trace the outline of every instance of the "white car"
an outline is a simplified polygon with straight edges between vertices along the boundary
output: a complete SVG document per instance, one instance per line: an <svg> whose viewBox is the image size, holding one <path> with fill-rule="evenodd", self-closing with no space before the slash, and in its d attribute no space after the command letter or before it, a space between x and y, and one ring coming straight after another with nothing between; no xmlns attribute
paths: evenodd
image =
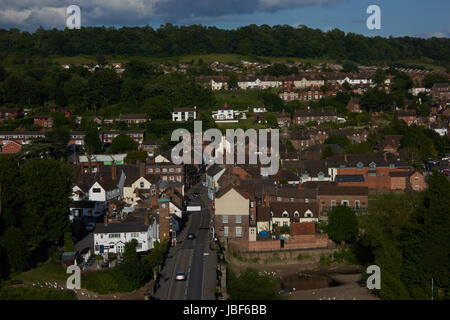
<svg viewBox="0 0 450 320"><path fill-rule="evenodd" d="M186 276L185 272L182 272L180 271L176 273L176 275L175 280L179 281L183 281L186 280Z"/></svg>

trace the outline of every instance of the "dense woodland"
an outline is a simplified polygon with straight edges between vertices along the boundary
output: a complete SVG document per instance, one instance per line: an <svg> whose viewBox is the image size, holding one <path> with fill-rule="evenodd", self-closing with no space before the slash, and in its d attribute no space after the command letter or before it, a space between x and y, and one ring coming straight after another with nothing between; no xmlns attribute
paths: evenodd
<svg viewBox="0 0 450 320"><path fill-rule="evenodd" d="M425 39L408 37L396 38L368 37L335 29L325 32L303 26L297 28L286 25L279 25L271 27L267 25L251 25L232 30L227 30L199 25L177 26L167 24L155 30L150 27L124 27L119 29L102 27L88 27L81 30L47 30L40 28L35 33L22 32L18 29L0 30L0 44L3 56L12 53L20 53L24 55L38 55L43 57L51 55L73 56L83 54L95 54L99 52L112 55L178 56L187 54L232 53L247 55L280 57L319 58L343 59L361 62L378 61L403 61L409 59L428 59L444 62L450 62L450 39L442 38Z"/></svg>

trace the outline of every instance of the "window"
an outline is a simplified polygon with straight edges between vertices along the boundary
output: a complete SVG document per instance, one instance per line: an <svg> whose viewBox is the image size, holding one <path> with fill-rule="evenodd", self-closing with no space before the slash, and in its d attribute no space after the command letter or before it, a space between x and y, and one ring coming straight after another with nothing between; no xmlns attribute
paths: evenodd
<svg viewBox="0 0 450 320"><path fill-rule="evenodd" d="M132 232L130 236L133 238L135 238L139 237L139 232L133 232L133 234Z"/></svg>
<svg viewBox="0 0 450 320"><path fill-rule="evenodd" d="M284 221L283 224L284 227L288 227L288 222L286 221Z"/></svg>
<svg viewBox="0 0 450 320"><path fill-rule="evenodd" d="M162 172L166 173L167 172L167 168L163 168L162 171Z"/></svg>
<svg viewBox="0 0 450 320"><path fill-rule="evenodd" d="M118 233L112 233L107 236L110 238L120 238L120 234Z"/></svg>
<svg viewBox="0 0 450 320"><path fill-rule="evenodd" d="M235 217L235 223L237 224L241 224L242 222L242 216L238 215L236 216Z"/></svg>
<svg viewBox="0 0 450 320"><path fill-rule="evenodd" d="M305 218L312 218L313 216L312 212L309 210L307 210L304 215Z"/></svg>
<svg viewBox="0 0 450 320"><path fill-rule="evenodd" d="M94 188L93 191L93 193L101 193L101 189L99 188Z"/></svg>
<svg viewBox="0 0 450 320"><path fill-rule="evenodd" d="M361 201L357 200L355 202L355 208L358 209L360 208L360 202Z"/></svg>
<svg viewBox="0 0 450 320"><path fill-rule="evenodd" d="M294 217L298 218L299 216L299 212L297 211L294 212Z"/></svg>
<svg viewBox="0 0 450 320"><path fill-rule="evenodd" d="M357 168L360 169L361 169L365 166L364 165L362 162L358 162L357 164Z"/></svg>
<svg viewBox="0 0 450 320"><path fill-rule="evenodd" d="M174 168L170 168L169 171L170 172L174 172Z"/></svg>
<svg viewBox="0 0 450 320"><path fill-rule="evenodd" d="M149 168L148 171L148 173L153 173L153 169L151 168Z"/></svg>
<svg viewBox="0 0 450 320"><path fill-rule="evenodd" d="M140 188L144 188L144 183L142 180L140 183Z"/></svg>
<svg viewBox="0 0 450 320"><path fill-rule="evenodd" d="M336 201L335 200L331 200L331 208L334 208L336 205Z"/></svg>
<svg viewBox="0 0 450 320"><path fill-rule="evenodd" d="M349 203L347 200L343 200L341 203L341 205L346 206L347 207Z"/></svg>
<svg viewBox="0 0 450 320"><path fill-rule="evenodd" d="M242 237L242 227L236 227L236 237Z"/></svg>
<svg viewBox="0 0 450 320"><path fill-rule="evenodd" d="M229 228L228 227L224 227L223 237L224 235L224 237L228 237L229 233Z"/></svg>
<svg viewBox="0 0 450 320"><path fill-rule="evenodd" d="M227 224L228 222L228 215L224 215L223 217L222 215L222 222L223 224Z"/></svg>
<svg viewBox="0 0 450 320"><path fill-rule="evenodd" d="M160 171L159 167L158 169L157 167L155 170L156 173L159 173Z"/></svg>
<svg viewBox="0 0 450 320"><path fill-rule="evenodd" d="M286 218L290 216L289 215L286 211L284 212L283 212L282 216Z"/></svg>
<svg viewBox="0 0 450 320"><path fill-rule="evenodd" d="M295 199L294 198L290 198L290 202L295 202Z"/></svg>

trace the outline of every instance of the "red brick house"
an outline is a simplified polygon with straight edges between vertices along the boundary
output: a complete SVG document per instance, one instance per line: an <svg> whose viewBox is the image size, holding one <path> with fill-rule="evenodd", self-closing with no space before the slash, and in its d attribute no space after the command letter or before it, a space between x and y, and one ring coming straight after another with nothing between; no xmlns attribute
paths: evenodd
<svg viewBox="0 0 450 320"><path fill-rule="evenodd" d="M34 118L34 124L44 128L52 128L53 126L53 118L49 116L40 115L36 115Z"/></svg>
<svg viewBox="0 0 450 320"><path fill-rule="evenodd" d="M391 190L406 190L421 191L426 189L427 185L424 177L422 173L415 171L408 172L393 172L389 174L391 181Z"/></svg>
<svg viewBox="0 0 450 320"><path fill-rule="evenodd" d="M7 141L2 147L2 153L5 154L14 154L18 153L22 150L22 146L20 143L10 140L12 141Z"/></svg>
<svg viewBox="0 0 450 320"><path fill-rule="evenodd" d="M320 123L329 122L336 122L337 120L337 114L336 110L314 110L308 109L310 110L300 110L295 114L294 123L298 125L304 125L312 121L317 121L320 125Z"/></svg>
<svg viewBox="0 0 450 320"><path fill-rule="evenodd" d="M0 123L3 123L3 121L8 120L14 120L20 118L22 118L24 114L23 115L23 110L16 108L10 108L6 109L0 110Z"/></svg>
<svg viewBox="0 0 450 320"><path fill-rule="evenodd" d="M368 194L369 190L367 187L359 186L355 187L345 186L319 186L318 191L318 197L319 201L320 213L323 214L337 206L341 205L350 207L356 211L362 211L367 210L368 206Z"/></svg>
<svg viewBox="0 0 450 320"><path fill-rule="evenodd" d="M389 174L393 172L409 172L413 169L409 164L404 161L398 160L396 155L389 153L380 153L373 155L340 155L327 159L329 171L331 170L334 181L340 186L364 186L370 189L381 189L390 190L391 186L391 180Z"/></svg>
<svg viewBox="0 0 450 320"><path fill-rule="evenodd" d="M408 125L409 126L413 125L414 124L418 124L418 119L417 115L416 110L412 109L413 110L402 110L398 111L395 113L395 117L396 119L405 121Z"/></svg>

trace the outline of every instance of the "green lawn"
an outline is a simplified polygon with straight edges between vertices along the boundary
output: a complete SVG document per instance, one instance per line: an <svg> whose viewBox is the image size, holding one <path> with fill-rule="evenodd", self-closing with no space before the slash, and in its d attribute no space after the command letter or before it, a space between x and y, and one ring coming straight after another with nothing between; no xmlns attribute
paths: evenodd
<svg viewBox="0 0 450 320"><path fill-rule="evenodd" d="M43 281L50 281L65 282L68 276L69 276L66 272L63 266L55 262L49 261L45 263L40 264L35 268L31 270L21 273L11 275L11 280L20 280L25 283Z"/></svg>
<svg viewBox="0 0 450 320"><path fill-rule="evenodd" d="M246 109L249 106L261 106L264 104L263 100L258 97L258 90L238 90L236 91L214 91L213 94L216 99L219 106L223 106L226 102L227 104L233 107Z"/></svg>

